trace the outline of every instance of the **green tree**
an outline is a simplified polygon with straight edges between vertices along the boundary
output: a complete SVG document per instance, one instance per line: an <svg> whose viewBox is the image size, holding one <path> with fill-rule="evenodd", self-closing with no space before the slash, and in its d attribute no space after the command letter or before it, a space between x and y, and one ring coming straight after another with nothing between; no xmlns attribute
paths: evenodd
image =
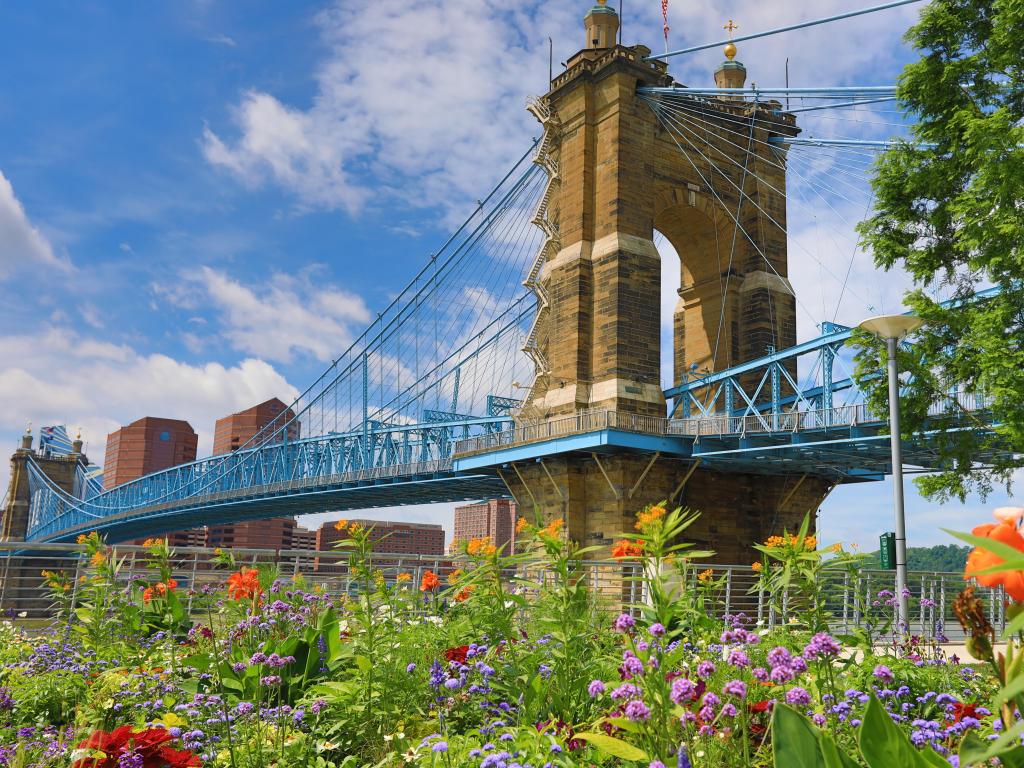
<svg viewBox="0 0 1024 768"><path fill-rule="evenodd" d="M1009 486L1013 470L1024 465L1024 457L1012 453L1024 449L1024 6L1021 0L933 0L905 37L921 54L901 75L897 94L902 107L913 120L913 142L902 142L880 156L873 182L877 202L874 214L858 228L880 268L904 267L917 286L907 297L909 307L926 321L913 347L900 350L900 367L914 376L901 400L905 435L922 428L930 405L940 402L952 389L989 396L998 425L993 432L977 428L987 419L965 409L949 419L929 422L929 429L941 428L934 441L946 471L916 480L923 494L941 500L965 497L971 490L985 496L996 485ZM858 332L858 376L878 412L885 413L887 395L883 368L884 350L879 343ZM951 288L953 301L944 305L928 294ZM997 288L981 300L970 298L980 289Z"/></svg>

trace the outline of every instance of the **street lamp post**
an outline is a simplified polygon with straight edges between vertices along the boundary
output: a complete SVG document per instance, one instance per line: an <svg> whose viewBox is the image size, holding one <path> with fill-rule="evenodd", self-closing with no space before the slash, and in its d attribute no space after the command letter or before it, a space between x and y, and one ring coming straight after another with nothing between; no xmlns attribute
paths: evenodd
<svg viewBox="0 0 1024 768"><path fill-rule="evenodd" d="M899 385L897 359L897 341L921 326L923 322L920 318L908 315L890 315L872 317L860 323L858 327L886 341L887 357L890 435L895 529L897 631L905 632L909 626L906 534L903 487L903 468L901 438L899 398Z"/></svg>

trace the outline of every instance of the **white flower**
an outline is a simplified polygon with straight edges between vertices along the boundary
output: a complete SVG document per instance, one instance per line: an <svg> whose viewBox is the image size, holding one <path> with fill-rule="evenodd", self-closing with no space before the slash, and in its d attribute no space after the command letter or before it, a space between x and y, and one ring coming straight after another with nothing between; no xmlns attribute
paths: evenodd
<svg viewBox="0 0 1024 768"><path fill-rule="evenodd" d="M993 514L995 518L1003 522L1009 523L1015 526L1019 526L1024 516L1024 507L999 507L994 510Z"/></svg>

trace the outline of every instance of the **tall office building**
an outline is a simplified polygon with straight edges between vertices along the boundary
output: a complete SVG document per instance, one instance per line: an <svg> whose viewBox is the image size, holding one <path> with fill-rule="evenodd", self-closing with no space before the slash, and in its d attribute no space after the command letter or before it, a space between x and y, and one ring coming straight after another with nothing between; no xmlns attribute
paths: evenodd
<svg viewBox="0 0 1024 768"><path fill-rule="evenodd" d="M196 460L198 436L187 421L155 417L144 417L108 435L103 472L103 486L107 489L152 473ZM170 533L166 536L172 546L204 546L206 533L200 529Z"/></svg>
<svg viewBox="0 0 1024 768"><path fill-rule="evenodd" d="M514 549L515 529L517 510L515 502L509 499L492 499L456 507L454 511L454 525L453 550L461 543L474 538L486 537L491 539L496 546L503 547L506 554L511 554Z"/></svg>
<svg viewBox="0 0 1024 768"><path fill-rule="evenodd" d="M288 440L297 439L300 433L298 421L291 422L295 414L281 399L273 398L262 403L216 420L214 431L213 454L220 455L230 453L246 446L249 440L265 429L270 438L267 442L280 442L287 431ZM270 519L247 521L209 527L207 533L207 545L211 547L282 550L293 548L296 523L293 517L278 517ZM286 425L287 429L278 434L272 434Z"/></svg>

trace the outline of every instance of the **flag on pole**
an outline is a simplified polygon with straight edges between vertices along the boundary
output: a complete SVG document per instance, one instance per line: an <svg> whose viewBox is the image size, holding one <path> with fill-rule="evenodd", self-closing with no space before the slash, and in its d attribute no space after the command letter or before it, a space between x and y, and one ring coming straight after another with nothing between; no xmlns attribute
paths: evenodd
<svg viewBox="0 0 1024 768"><path fill-rule="evenodd" d="M661 0L662 13L663 17L663 30L665 42L665 48L667 54L669 45L669 34L670 28L668 22L668 8L669 0Z"/></svg>

